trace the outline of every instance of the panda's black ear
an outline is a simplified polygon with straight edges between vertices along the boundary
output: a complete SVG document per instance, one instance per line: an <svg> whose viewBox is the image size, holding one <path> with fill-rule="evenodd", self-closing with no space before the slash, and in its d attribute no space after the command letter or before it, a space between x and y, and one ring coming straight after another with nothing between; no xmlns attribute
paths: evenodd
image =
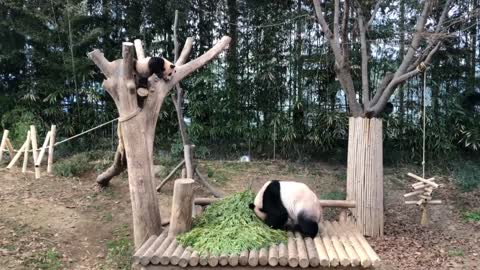
<svg viewBox="0 0 480 270"><path fill-rule="evenodd" d="M249 208L253 210L255 207L256 206L252 203L250 203L249 206Z"/></svg>

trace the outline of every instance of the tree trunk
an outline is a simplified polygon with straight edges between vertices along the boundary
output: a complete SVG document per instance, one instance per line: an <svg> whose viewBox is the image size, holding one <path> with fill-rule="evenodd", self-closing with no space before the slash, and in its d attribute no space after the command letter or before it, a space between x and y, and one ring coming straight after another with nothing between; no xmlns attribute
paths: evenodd
<svg viewBox="0 0 480 270"><path fill-rule="evenodd" d="M383 236L383 225L384 221L383 204L383 152L382 129L382 120L377 118L349 117L349 127L347 181L347 200L352 200L357 203L357 207L352 210L354 216L359 230L365 235L376 237Z"/></svg>

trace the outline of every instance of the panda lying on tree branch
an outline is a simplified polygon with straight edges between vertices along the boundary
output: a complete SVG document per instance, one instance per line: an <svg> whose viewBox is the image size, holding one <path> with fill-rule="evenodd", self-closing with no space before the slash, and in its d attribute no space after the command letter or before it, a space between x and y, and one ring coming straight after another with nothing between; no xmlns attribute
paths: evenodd
<svg viewBox="0 0 480 270"><path fill-rule="evenodd" d="M298 231L304 235L312 238L316 236L319 230L318 224L322 219L322 209L318 199L314 192L308 186L303 183L290 181L284 181L272 180L264 184L257 194L253 203L248 206L254 210L256 215L269 226L275 229L288 229Z"/></svg>
<svg viewBox="0 0 480 270"><path fill-rule="evenodd" d="M163 78L166 82L170 80L175 72L175 65L166 59L162 57L147 57L143 59L136 60L134 64L136 75L136 82L137 88L148 88L148 78L153 74L157 75L158 78Z"/></svg>

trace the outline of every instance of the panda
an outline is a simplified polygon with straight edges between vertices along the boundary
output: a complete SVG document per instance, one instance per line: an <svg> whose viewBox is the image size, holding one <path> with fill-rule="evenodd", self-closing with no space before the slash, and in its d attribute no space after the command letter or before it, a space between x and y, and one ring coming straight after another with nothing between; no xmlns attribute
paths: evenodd
<svg viewBox="0 0 480 270"><path fill-rule="evenodd" d="M291 181L285 181L273 180L265 183L256 195L254 202L249 204L249 208L254 210L255 214L269 226L275 229L292 229L300 232L304 235L312 238L316 236L319 230L318 222L322 221L322 208L316 195L308 186L303 183Z"/></svg>
<svg viewBox="0 0 480 270"><path fill-rule="evenodd" d="M147 88L148 79L152 74L156 74L160 78L164 79L165 81L169 81L173 76L176 71L175 69L175 65L166 59L162 57L147 57L143 59L136 60L134 65L137 78L137 87Z"/></svg>

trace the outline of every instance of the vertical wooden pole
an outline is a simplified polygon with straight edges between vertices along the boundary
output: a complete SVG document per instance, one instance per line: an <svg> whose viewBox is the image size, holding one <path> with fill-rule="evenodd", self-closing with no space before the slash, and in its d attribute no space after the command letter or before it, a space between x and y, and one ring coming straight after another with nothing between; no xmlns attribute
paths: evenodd
<svg viewBox="0 0 480 270"><path fill-rule="evenodd" d="M49 143L51 134L51 131L48 131L43 144L40 152L38 156L37 160L35 164L35 167L40 167L42 160L46 150L47 144Z"/></svg>
<svg viewBox="0 0 480 270"><path fill-rule="evenodd" d="M192 145L187 144L185 145L184 146L184 154L185 162L186 174L186 178L193 179L193 164Z"/></svg>
<svg viewBox="0 0 480 270"><path fill-rule="evenodd" d="M31 137L31 131L29 131L27 132L26 147L24 153L24 159L22 169L22 173L26 173L28 162L29 149L30 145Z"/></svg>
<svg viewBox="0 0 480 270"><path fill-rule="evenodd" d="M35 164L38 158L38 154L37 149L38 149L37 138L37 133L36 129L34 125L31 125L30 128L30 134L32 146L33 159L33 163ZM40 178L40 169L35 167L35 178L38 179Z"/></svg>
<svg viewBox="0 0 480 270"><path fill-rule="evenodd" d="M273 160L277 159L276 158L276 121L274 121L273 139Z"/></svg>
<svg viewBox="0 0 480 270"><path fill-rule="evenodd" d="M170 226L168 235L173 236L187 231L191 228L192 220L193 196L193 189L194 179L179 179L175 181L172 202L172 206L170 222Z"/></svg>
<svg viewBox="0 0 480 270"><path fill-rule="evenodd" d="M15 154L15 151L13 146L9 139L10 138L7 138L6 143L9 153L11 161L12 160Z"/></svg>
<svg viewBox="0 0 480 270"><path fill-rule="evenodd" d="M51 128L50 140L49 147L48 159L47 168L47 173L52 173L53 156L54 152L54 148L56 133L56 125L52 125Z"/></svg>
<svg viewBox="0 0 480 270"><path fill-rule="evenodd" d="M8 136L9 130L4 130L2 138L0 145L0 161L2 160L3 154L4 149L7 143Z"/></svg>

